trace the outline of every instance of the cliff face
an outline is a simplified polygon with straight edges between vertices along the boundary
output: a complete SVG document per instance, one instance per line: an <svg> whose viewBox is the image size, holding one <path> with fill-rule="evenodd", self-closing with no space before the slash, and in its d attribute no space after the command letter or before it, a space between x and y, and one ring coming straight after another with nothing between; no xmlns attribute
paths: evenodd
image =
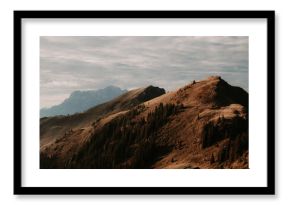
<svg viewBox="0 0 290 205"><path fill-rule="evenodd" d="M118 100L119 106L109 104L113 111L98 115L97 109L104 111L104 107L90 109L87 113L94 113L96 118L89 120L86 126L70 126L64 118L62 122L67 124L66 132L49 143L43 143L41 150L41 168L248 168L248 94L243 89L231 86L219 77L211 77L205 80L193 82L175 91L164 94L164 90L151 86L144 89L138 89L126 97ZM76 122L79 117L72 116ZM46 135L45 130L41 135Z"/></svg>

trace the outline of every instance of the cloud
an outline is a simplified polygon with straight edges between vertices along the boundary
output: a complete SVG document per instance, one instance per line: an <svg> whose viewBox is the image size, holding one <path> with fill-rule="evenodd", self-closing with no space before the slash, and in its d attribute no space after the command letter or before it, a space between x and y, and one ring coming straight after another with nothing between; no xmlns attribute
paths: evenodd
<svg viewBox="0 0 290 205"><path fill-rule="evenodd" d="M40 75L41 97L41 107L50 106L59 103L74 90L100 89L109 85L115 85L126 89L146 86L150 84L163 87L167 90L173 90L189 82L194 79L198 80L206 77L210 75L220 75L231 84L239 86L248 89L248 37L244 36L234 37L211 37L199 36L195 37L155 36L116 37L112 36L98 37L70 37L44 36L40 38Z"/></svg>

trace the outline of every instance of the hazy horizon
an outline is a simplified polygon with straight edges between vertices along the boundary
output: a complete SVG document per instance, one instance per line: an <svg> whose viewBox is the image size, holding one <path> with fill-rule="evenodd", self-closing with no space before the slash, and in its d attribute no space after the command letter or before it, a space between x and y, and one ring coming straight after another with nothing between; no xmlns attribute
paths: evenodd
<svg viewBox="0 0 290 205"><path fill-rule="evenodd" d="M161 87L168 91L174 90L188 83L193 80L200 80L212 75L218 75L232 85L239 86L248 91L248 36L234 37L173 37L169 36L161 37L154 36L110 37L58 37L52 36L50 37L40 37L40 107L50 107L60 103L70 95L73 91L80 90L96 90L104 88L111 85L129 90L150 85Z"/></svg>

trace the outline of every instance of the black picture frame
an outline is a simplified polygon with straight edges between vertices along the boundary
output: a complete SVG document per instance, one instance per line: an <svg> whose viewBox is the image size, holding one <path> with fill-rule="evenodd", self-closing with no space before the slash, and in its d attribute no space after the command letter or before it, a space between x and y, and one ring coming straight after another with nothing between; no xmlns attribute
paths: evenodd
<svg viewBox="0 0 290 205"><path fill-rule="evenodd" d="M97 194L106 195L110 194L119 195L127 194L134 195L190 195L194 194L201 195L209 194L214 195L239 195L243 194L252 195L271 195L275 194L275 11L14 11L14 194L18 195L39 194L45 195L50 194L60 195L85 194ZM22 32L21 28L22 24L22 19L30 19L33 18L41 19L56 18L144 18L214 18L225 19L229 18L238 19L266 19L267 23L267 152L267 187L22 187L22 163L21 159L22 129L22 91L22 69L21 65L22 59L21 46Z"/></svg>

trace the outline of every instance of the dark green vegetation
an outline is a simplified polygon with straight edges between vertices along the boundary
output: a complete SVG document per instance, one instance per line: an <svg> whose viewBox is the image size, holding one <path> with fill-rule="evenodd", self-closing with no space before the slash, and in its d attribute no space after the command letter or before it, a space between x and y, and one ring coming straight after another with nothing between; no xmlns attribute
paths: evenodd
<svg viewBox="0 0 290 205"><path fill-rule="evenodd" d="M116 118L105 125L102 129L95 132L86 143L71 159L63 164L65 166L59 166L57 162L57 156L51 156L41 155L41 168L105 168L146 168L159 156L169 151L170 147L161 147L155 142L156 138L156 134L159 129L170 120L170 116L174 115L182 110L183 105L167 104L160 103L153 112L149 112L146 117L136 118L145 108L144 105L140 105L130 111L124 115Z"/></svg>
<svg viewBox="0 0 290 205"><path fill-rule="evenodd" d="M217 123L213 123L211 122L206 125L202 137L202 141L201 145L203 149L215 145L220 141L226 139L226 141L220 149L218 155L214 158L213 154L211 158L211 163L216 162L223 162L227 160L232 162L242 155L244 151L248 150L248 119L241 118L237 116L229 121L223 117L219 118Z"/></svg>

